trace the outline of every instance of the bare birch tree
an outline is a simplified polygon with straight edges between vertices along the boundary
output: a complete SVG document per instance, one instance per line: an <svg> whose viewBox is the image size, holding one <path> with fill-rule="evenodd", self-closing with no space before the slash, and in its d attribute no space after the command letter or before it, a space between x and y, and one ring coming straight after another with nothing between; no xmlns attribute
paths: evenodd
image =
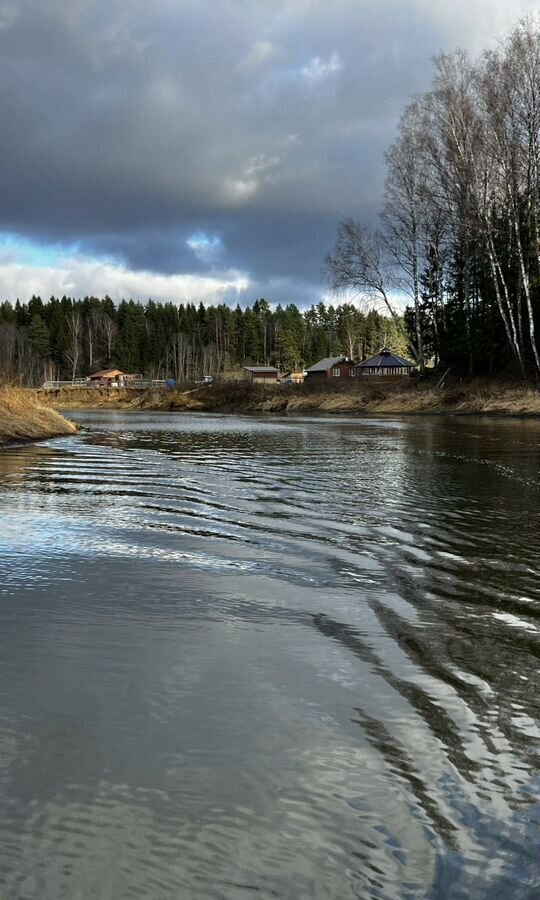
<svg viewBox="0 0 540 900"><path fill-rule="evenodd" d="M112 361L113 351L118 329L116 322L106 313L103 313L101 319L101 330L104 338L107 363L109 366Z"/></svg>
<svg viewBox="0 0 540 900"><path fill-rule="evenodd" d="M83 319L79 309L72 309L67 317L67 326L69 338L69 343L66 352L66 357L70 365L71 371L71 380L74 381L78 372L81 358L82 348Z"/></svg>
<svg viewBox="0 0 540 900"><path fill-rule="evenodd" d="M433 159L440 178L440 190L453 221L453 232L462 246L464 292L468 321L470 321L470 288L471 246L476 235L480 235L487 257L496 301L504 326L508 342L524 373L524 357L518 329L516 311L511 301L510 289L497 244L497 170L489 151L486 124L479 111L478 88L478 72L465 54L459 52L450 56L442 55L435 60L434 87L429 98L431 114L431 127L438 143Z"/></svg>
<svg viewBox="0 0 540 900"><path fill-rule="evenodd" d="M538 191L540 104L540 37L530 22L523 22L513 32L501 48L484 56L479 81L482 112L486 119L489 152L498 175L498 217L509 225L518 268L514 299L519 325L521 325L521 302L523 294L529 340L537 377L540 377L540 357L537 345L531 279L539 275L538 215ZM535 270L531 271L531 260L536 260Z"/></svg>
<svg viewBox="0 0 540 900"><path fill-rule="evenodd" d="M340 224L333 253L327 256L325 266L333 289L351 291L375 304L382 304L389 314L394 320L407 341L415 361L419 363L417 346L410 339L406 331L391 292L395 285L395 277L392 264L388 258L386 242L382 232L360 223L348 217Z"/></svg>
<svg viewBox="0 0 540 900"><path fill-rule="evenodd" d="M427 181L428 176L425 155L425 116L423 108L417 100L406 108L399 125L397 138L386 153L387 175L382 216L383 236L390 256L395 262L394 282L410 296L413 305L415 341L415 358L421 370L425 369L420 304L420 270L426 255L428 238Z"/></svg>

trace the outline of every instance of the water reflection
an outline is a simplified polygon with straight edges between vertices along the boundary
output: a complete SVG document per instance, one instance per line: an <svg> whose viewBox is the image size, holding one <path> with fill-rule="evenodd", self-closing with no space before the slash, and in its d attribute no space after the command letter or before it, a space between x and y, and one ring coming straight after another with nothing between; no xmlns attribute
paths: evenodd
<svg viewBox="0 0 540 900"><path fill-rule="evenodd" d="M44 445L3 450L0 456L0 800L2 806L0 894L10 898L227 898L262 896L283 898L538 897L539 675L538 521L540 426L533 421L291 419L99 412L80 415L88 431Z"/></svg>

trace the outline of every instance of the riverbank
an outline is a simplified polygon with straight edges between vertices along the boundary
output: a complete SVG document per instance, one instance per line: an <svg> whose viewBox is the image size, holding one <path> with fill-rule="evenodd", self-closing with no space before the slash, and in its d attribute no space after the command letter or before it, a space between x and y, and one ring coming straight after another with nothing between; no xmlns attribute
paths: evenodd
<svg viewBox="0 0 540 900"><path fill-rule="evenodd" d="M0 389L0 447L12 442L38 440L74 433L78 430L76 426L70 422L49 406L44 405L35 392L16 388L5 387Z"/></svg>
<svg viewBox="0 0 540 900"><path fill-rule="evenodd" d="M54 408L65 410L80 408L114 408L216 412L368 414L482 414L516 416L540 416L540 393L535 386L516 382L485 380L456 381L439 388L435 382L409 379L398 384L347 384L259 385L246 382L219 382L210 386L172 390L156 389L138 391L122 389L66 389L40 394L43 401Z"/></svg>

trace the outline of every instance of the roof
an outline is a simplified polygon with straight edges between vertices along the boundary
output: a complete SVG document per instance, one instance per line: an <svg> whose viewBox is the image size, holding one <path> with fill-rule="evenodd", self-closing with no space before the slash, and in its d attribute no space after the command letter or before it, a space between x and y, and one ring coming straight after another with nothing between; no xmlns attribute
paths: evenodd
<svg viewBox="0 0 540 900"><path fill-rule="evenodd" d="M255 374L260 374L265 373L276 374L278 373L278 369L274 367L258 367L244 367L245 370Z"/></svg>
<svg viewBox="0 0 540 900"><path fill-rule="evenodd" d="M307 372L320 372L326 371L338 364L343 363L348 361L348 358L345 356L339 356L341 357L325 358L321 360L309 368L308 367Z"/></svg>
<svg viewBox="0 0 540 900"><path fill-rule="evenodd" d="M105 370L93 373L88 377L92 379L97 378L112 378L125 375L124 373L117 369L108 369L110 370Z"/></svg>
<svg viewBox="0 0 540 900"><path fill-rule="evenodd" d="M391 367L414 368L415 364L396 355L389 348L383 348L377 355L355 365L355 368L361 368L365 367L374 368L387 368Z"/></svg>

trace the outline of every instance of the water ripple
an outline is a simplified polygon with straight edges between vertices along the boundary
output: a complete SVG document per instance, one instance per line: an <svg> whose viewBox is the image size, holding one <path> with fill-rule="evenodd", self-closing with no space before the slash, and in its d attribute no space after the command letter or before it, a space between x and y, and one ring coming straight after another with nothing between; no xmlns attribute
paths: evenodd
<svg viewBox="0 0 540 900"><path fill-rule="evenodd" d="M533 421L291 419L102 412L81 414L86 432L40 445L8 448L0 453L0 787L0 895L33 900L199 897L203 900L262 898L524 898L538 897L540 684L540 616L538 536L540 425Z"/></svg>

